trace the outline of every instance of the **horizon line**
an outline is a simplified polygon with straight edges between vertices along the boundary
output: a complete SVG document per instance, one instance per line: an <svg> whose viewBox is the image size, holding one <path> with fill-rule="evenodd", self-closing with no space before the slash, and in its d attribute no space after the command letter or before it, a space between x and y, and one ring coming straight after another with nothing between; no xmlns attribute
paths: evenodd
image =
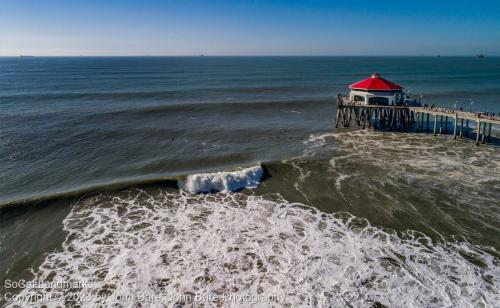
<svg viewBox="0 0 500 308"><path fill-rule="evenodd" d="M489 57L500 57L500 54L473 54L451 55L444 54L426 55L403 55L405 54L397 55L351 55L347 54L343 55L290 55L282 54L256 55L234 54L215 54L211 55L203 54L181 55L150 55L146 54L128 55L67 55L47 55L25 54L21 54L17 55L0 55L0 58L18 58L47 57L45 58L54 57L475 57L480 56Z"/></svg>

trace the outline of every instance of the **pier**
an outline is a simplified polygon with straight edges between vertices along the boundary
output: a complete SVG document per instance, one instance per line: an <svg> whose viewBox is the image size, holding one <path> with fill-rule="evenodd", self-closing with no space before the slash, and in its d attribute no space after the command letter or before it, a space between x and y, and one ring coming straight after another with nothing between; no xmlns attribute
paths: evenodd
<svg viewBox="0 0 500 308"><path fill-rule="evenodd" d="M366 129L398 130L403 131L431 132L435 135L452 133L453 139L462 138L475 130L475 135L476 145L491 141L491 137L492 125L500 125L500 117L496 117L490 116L484 113L478 113L453 110L448 110L444 108L435 108L416 106L399 106L395 105L391 106L373 105L348 102L342 98L337 101L337 111L335 125L338 129L339 124L345 127L350 127L352 124L359 128Z"/></svg>
<svg viewBox="0 0 500 308"><path fill-rule="evenodd" d="M492 125L500 125L500 114L496 117L485 113L475 112L466 112L462 110L450 110L446 108L422 105L420 100L410 99L403 91L403 87L383 78L378 73L374 73L368 78L349 85L350 91L349 95L337 94L337 100L336 129L341 125L345 127L350 127L352 121L357 127L387 130L426 132L431 132L435 135L440 134L448 134L449 130L453 130L453 139L461 138L468 135L472 131L476 131L476 145L491 140ZM449 127L452 122L452 129Z"/></svg>

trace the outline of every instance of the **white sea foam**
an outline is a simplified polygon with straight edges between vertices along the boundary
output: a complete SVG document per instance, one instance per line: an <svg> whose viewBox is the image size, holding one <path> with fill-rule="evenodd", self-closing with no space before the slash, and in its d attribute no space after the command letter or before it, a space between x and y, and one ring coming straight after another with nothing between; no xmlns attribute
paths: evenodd
<svg viewBox="0 0 500 308"><path fill-rule="evenodd" d="M327 139L332 138L336 138L334 137L338 134L334 133L323 133L321 134L311 134L308 139L309 140L304 141L303 143L307 145L323 146L327 144Z"/></svg>
<svg viewBox="0 0 500 308"><path fill-rule="evenodd" d="M179 187L184 190L192 193L207 192L233 192L245 188L256 188L259 184L264 172L260 164L252 167L234 171L229 171L210 173L201 173L187 176L186 181L179 181Z"/></svg>
<svg viewBox="0 0 500 308"><path fill-rule="evenodd" d="M410 183L419 180L419 185L442 185L455 194L461 196L469 203L477 203L477 197L497 201L497 194L494 189L485 189L479 196L473 195L474 200L470 200L470 192L476 191L481 188L480 184L487 182L491 183L500 183L500 153L495 146L476 147L473 142L469 140L453 143L449 138L444 136L438 140L429 135L421 135L412 136L395 133L380 133L368 131L355 131L347 133L334 134L335 142L339 153L335 153L331 161L331 166L340 173L354 162L365 164L367 169L379 168L387 175L381 180L387 182L392 180L405 179Z"/></svg>
<svg viewBox="0 0 500 308"><path fill-rule="evenodd" d="M493 243L495 234L499 232L500 211L498 195L500 188L500 153L497 146L489 145L476 147L473 140L465 139L454 141L448 136L433 136L429 134L408 134L393 132L357 131L318 136L312 135L308 141L310 148L327 148L326 157L331 157L329 168L324 167L328 172L321 175L327 180L335 183L336 191L347 204L364 212L372 211L370 218L378 223L386 215L405 221L412 216L416 223L432 232L436 223L441 224L439 229L447 235L460 234L465 235L469 240ZM310 155L318 155L319 150Z"/></svg>
<svg viewBox="0 0 500 308"><path fill-rule="evenodd" d="M79 291L91 300L73 302L84 307L95 307L97 295L109 295L101 303L107 306L117 305L130 307L139 305L139 299L116 300L120 295L149 294L157 296L141 304L148 307L163 307L156 301L163 297L169 307L186 299L169 301L172 294L255 294L284 296L284 300L270 302L275 306L343 306L366 307L379 303L393 307L456 307L493 306L499 304L500 270L497 259L480 248L466 243L436 243L424 235L414 232L399 234L370 226L368 221L345 214L326 214L300 204L290 203L277 195L256 196L239 193L198 194L162 192L152 195L139 191L130 191L119 194L105 194L83 200L76 204L64 222L64 230L69 233L60 251L49 254L34 276L42 281L87 281ZM21 296L37 293L49 296L61 291L68 294L68 289L23 289ZM211 307L220 304L237 307L252 304L237 302L197 302L193 297L193 304ZM45 303L50 306L70 304L60 299ZM264 306L261 302L253 306Z"/></svg>

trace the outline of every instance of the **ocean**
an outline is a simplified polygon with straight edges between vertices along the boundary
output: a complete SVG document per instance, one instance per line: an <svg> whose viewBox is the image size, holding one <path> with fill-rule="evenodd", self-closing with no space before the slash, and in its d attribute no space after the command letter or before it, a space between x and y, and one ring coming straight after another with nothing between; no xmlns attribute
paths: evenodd
<svg viewBox="0 0 500 308"><path fill-rule="evenodd" d="M500 57L225 57L66 57L0 58L0 294L11 294L0 299L0 305L26 305L28 296L42 304L60 304L146 306L218 305L337 306L446 307L497 306L500 300L500 145L498 141L479 146L468 137L455 142L447 135L335 128L336 94L348 92L348 85L376 73L403 86L408 94L426 104L500 113ZM73 282L74 286L41 286L34 283ZM493 137L500 138L499 127L493 127ZM241 299L259 295L259 301Z"/></svg>

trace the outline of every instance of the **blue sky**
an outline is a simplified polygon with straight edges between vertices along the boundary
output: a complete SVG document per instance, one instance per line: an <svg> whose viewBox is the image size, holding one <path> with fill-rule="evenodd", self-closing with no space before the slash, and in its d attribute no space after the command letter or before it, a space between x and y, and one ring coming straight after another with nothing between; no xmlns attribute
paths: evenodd
<svg viewBox="0 0 500 308"><path fill-rule="evenodd" d="M0 0L0 56L27 54L52 56L65 55L240 55L471 55L482 53L489 55L500 55L500 1L424 1L257 1L243 0L221 1L192 1L188 0L168 1L105 0L99 1L52 1Z"/></svg>

